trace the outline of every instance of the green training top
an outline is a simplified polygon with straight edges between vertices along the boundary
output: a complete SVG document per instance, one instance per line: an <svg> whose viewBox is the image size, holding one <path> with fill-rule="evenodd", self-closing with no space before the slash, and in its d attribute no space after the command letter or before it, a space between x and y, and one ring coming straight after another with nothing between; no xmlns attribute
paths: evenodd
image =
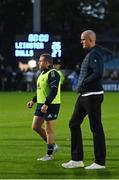
<svg viewBox="0 0 119 180"><path fill-rule="evenodd" d="M42 72L39 76L37 80L37 103L39 103L44 104L48 95L49 95L50 89L50 85L48 83L48 77L49 73L53 70L53 71L55 70L57 72L55 69L52 69L50 70L45 73ZM59 104L61 103L60 92L60 88L61 84L59 81L59 84L57 94L54 99L51 103L52 104Z"/></svg>

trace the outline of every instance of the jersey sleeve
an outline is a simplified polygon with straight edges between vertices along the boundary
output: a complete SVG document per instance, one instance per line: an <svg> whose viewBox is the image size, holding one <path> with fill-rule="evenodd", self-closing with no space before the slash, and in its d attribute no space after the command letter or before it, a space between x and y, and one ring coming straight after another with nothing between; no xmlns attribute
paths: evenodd
<svg viewBox="0 0 119 180"><path fill-rule="evenodd" d="M47 97L46 98L45 104L47 105L51 104L51 103L54 99L57 94L58 88L60 81L60 77L59 73L55 70L53 70L49 73L48 78L48 82L50 89L50 91Z"/></svg>
<svg viewBox="0 0 119 180"><path fill-rule="evenodd" d="M32 99L32 100L35 104L37 101L37 95L35 95Z"/></svg>

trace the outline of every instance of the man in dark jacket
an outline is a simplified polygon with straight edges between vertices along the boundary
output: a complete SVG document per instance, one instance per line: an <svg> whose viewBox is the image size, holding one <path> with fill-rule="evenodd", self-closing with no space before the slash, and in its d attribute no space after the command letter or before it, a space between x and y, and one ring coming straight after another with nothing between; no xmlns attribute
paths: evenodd
<svg viewBox="0 0 119 180"><path fill-rule="evenodd" d="M61 165L65 168L71 168L84 167L83 158L83 145L82 140L81 125L86 115L88 115L90 126L91 131L92 131L94 147L94 152L95 156L94 163L89 166L85 167L85 169L104 169L105 167L106 148L105 143L105 137L102 124L101 121L101 104L103 101L103 90L101 82L103 71L103 59L101 49L100 47L96 45L96 35L94 31L90 30L85 30L81 35L81 42L84 49L88 50L88 52L82 63L79 77L78 86L78 92L80 92L80 95L77 100L72 117L71 118L69 125L71 132L71 159L68 163L64 163Z"/></svg>

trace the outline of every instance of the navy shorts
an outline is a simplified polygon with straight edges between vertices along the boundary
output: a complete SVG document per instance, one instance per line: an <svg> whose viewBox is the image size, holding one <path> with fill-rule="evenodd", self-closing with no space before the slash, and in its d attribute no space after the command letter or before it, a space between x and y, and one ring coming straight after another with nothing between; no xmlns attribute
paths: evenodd
<svg viewBox="0 0 119 180"><path fill-rule="evenodd" d="M48 109L46 113L41 112L41 108L43 104L39 104L39 102L36 107L36 110L34 114L36 116L43 117L44 120L52 120L57 119L60 107L60 104L52 104L48 106Z"/></svg>

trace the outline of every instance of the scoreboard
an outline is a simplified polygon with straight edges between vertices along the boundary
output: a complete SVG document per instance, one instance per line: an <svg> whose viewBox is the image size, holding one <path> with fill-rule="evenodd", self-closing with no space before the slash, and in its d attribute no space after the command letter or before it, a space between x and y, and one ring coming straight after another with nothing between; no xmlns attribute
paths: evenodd
<svg viewBox="0 0 119 180"><path fill-rule="evenodd" d="M31 33L27 35L18 35L16 36L15 47L15 57L20 58L33 58L37 57L38 54L47 53L52 54L50 55L54 58L61 58L62 54L62 52L61 41L56 37L49 34L45 34Z"/></svg>

